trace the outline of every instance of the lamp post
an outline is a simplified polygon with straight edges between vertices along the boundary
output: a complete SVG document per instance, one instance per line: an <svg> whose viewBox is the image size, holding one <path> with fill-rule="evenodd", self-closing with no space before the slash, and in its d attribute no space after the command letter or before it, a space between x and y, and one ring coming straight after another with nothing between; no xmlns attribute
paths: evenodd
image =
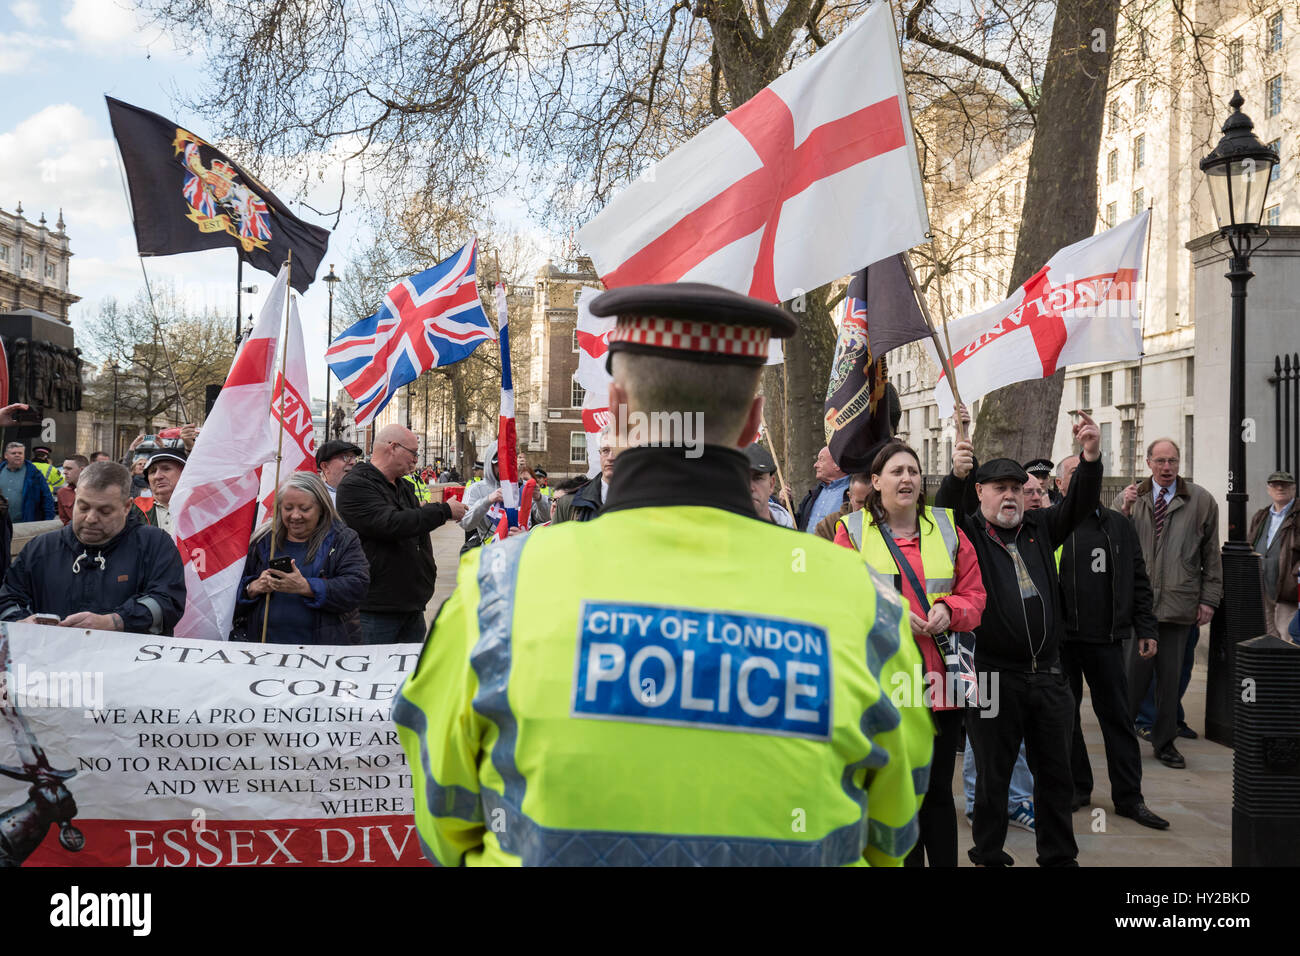
<svg viewBox="0 0 1300 956"><path fill-rule="evenodd" d="M1222 127L1223 137L1213 151L1201 161L1219 229L1230 248L1230 270L1225 274L1231 285L1230 378L1228 429L1228 536L1222 547L1224 594L1221 628L1212 628L1209 678L1207 682L1207 736L1222 743L1231 744L1231 687L1235 645L1264 633L1260 560L1246 536L1247 474L1244 434L1245 404L1245 324L1247 284L1254 274L1248 268L1252 246L1257 234L1277 154L1254 137L1252 120L1240 110L1244 100L1236 90L1229 104L1234 110Z"/></svg>
<svg viewBox="0 0 1300 956"><path fill-rule="evenodd" d="M328 295L329 299L328 316L327 349L333 337L332 324L332 312L334 293L334 286L342 279L334 272L334 264L330 264L330 272L323 278L328 285ZM330 440L332 420L330 412L331 394L330 380L331 372L327 362L326 371L326 411L325 416L326 440Z"/></svg>
<svg viewBox="0 0 1300 956"><path fill-rule="evenodd" d="M117 416L118 404L118 368L115 361L110 366L113 377L113 401L112 424L111 453L113 461L119 461L118 450Z"/></svg>

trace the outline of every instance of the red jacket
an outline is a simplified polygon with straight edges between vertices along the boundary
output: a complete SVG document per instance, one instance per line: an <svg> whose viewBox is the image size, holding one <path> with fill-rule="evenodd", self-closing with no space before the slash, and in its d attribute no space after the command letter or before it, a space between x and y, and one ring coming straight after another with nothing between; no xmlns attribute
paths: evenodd
<svg viewBox="0 0 1300 956"><path fill-rule="evenodd" d="M974 547L960 528L956 528L959 542L952 592L940 600L948 607L951 617L950 630L963 632L972 631L979 625L987 597ZM927 680L943 677L947 671L933 636L914 632L913 636L923 657ZM895 537L894 541L920 581L926 580L920 550L920 537ZM923 617L922 606L906 575L899 574L900 590L913 613ZM855 547L842 524L836 527L835 543L850 549ZM952 710L956 707L935 704L933 710ZM872 525L870 533L878 533Z"/></svg>

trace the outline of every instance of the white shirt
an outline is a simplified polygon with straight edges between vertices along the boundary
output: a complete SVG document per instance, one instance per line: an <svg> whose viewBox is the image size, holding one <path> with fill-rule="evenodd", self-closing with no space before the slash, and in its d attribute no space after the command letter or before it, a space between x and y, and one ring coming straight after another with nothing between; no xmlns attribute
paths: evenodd
<svg viewBox="0 0 1300 956"><path fill-rule="evenodd" d="M602 476L601 481L601 505L603 506L607 497L609 483Z"/></svg>
<svg viewBox="0 0 1300 956"><path fill-rule="evenodd" d="M1294 497L1279 513L1276 509L1276 504L1271 507L1269 513L1269 520L1266 533L1265 546L1265 550L1271 547L1271 543L1294 502Z"/></svg>
<svg viewBox="0 0 1300 956"><path fill-rule="evenodd" d="M1161 486L1153 480L1152 499L1153 507L1158 501L1163 492L1165 498L1165 502L1167 506L1174 495L1176 487L1176 482L1166 488Z"/></svg>

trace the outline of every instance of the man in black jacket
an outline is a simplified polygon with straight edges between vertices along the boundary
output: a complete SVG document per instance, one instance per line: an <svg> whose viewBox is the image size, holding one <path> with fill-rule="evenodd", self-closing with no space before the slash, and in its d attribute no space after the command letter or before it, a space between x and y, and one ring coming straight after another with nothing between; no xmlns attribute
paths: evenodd
<svg viewBox="0 0 1300 956"><path fill-rule="evenodd" d="M1170 823L1146 808L1141 791L1141 754L1128 710L1124 640L1137 640L1142 658L1155 656L1157 623L1152 611L1152 591L1134 526L1122 514L1100 505L1077 528L1061 547L1059 569L1065 613L1065 634L1060 655L1075 702L1071 755L1074 793L1072 810L1090 804L1093 778L1081 726L1082 685L1085 675L1102 733L1115 813L1154 829L1167 829ZM1080 459L1073 455L1061 462L1057 469L1063 489L1068 489Z"/></svg>
<svg viewBox="0 0 1300 956"><path fill-rule="evenodd" d="M370 566L370 587L361 607L362 638L366 644L411 643L423 641L426 631L423 613L435 590L436 571L429 532L451 519L460 520L466 508L460 501L418 504L412 484L403 479L418 463L418 443L414 433L399 424L383 426L376 437L371 462L357 465L341 479L336 495L337 508L345 523L359 534Z"/></svg>
<svg viewBox="0 0 1300 956"><path fill-rule="evenodd" d="M982 686L980 707L967 711L967 730L976 760L976 783L971 860L978 865L1001 866L1014 862L1003 849L1008 822L1007 806L1009 783L1022 738L1033 777L1038 864L1074 866L1078 852L1071 821L1072 780L1069 759L1074 702L1058 657L1064 618L1053 551L1098 504L1102 473L1099 430L1090 417L1080 412L1081 421L1072 427L1083 457L1070 491L1060 504L1026 513L1022 486L1029 476L1016 461L998 458L976 468L971 443L961 441L955 451L953 472L943 480L935 504L955 509L978 557L987 600L980 627L976 629L975 662Z"/></svg>

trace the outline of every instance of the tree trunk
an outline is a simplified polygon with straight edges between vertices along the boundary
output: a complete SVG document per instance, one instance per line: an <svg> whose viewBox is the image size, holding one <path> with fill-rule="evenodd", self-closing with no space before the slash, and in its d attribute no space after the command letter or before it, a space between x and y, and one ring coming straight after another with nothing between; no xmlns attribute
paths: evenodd
<svg viewBox="0 0 1300 956"><path fill-rule="evenodd" d="M1010 280L1013 289L1022 284L1059 249L1094 234L1097 222L1097 165L1112 48L1114 44L1118 0L1062 0L1058 5L1037 110L1037 122L1028 170L1020 232ZM1015 384L992 393L982 402L976 430L980 458L1007 457L1020 461L1052 454L1065 370L1048 377Z"/></svg>
<svg viewBox="0 0 1300 956"><path fill-rule="evenodd" d="M827 304L828 287L823 287L803 296L804 312L794 311L800 329L795 337L787 341L785 379L788 415L784 445L788 470L785 475L796 505L814 484L813 463L819 451L826 443L824 421L825 396L835 344L835 331Z"/></svg>

